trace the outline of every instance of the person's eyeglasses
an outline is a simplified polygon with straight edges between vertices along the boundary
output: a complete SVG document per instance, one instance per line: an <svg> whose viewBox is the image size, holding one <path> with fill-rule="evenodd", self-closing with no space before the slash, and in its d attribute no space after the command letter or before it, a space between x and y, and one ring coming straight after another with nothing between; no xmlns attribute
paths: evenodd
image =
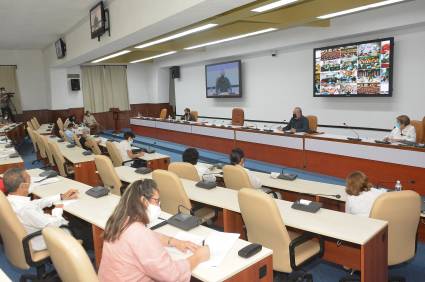
<svg viewBox="0 0 425 282"><path fill-rule="evenodd" d="M160 201L160 198L155 198L151 197L150 200L154 201L155 203L159 205Z"/></svg>

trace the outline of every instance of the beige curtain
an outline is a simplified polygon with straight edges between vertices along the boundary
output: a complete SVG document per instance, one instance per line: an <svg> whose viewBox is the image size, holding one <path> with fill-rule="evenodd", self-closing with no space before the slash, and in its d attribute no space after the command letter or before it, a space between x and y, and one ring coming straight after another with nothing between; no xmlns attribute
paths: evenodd
<svg viewBox="0 0 425 282"><path fill-rule="evenodd" d="M12 97L12 102L15 107L18 114L22 114L22 110L21 99L18 86L17 77L16 70L17 72L17 67L15 66L10 66L0 65L0 87L4 87L6 91L7 92L11 92L16 94ZM12 105L12 111L15 115L15 113Z"/></svg>
<svg viewBox="0 0 425 282"><path fill-rule="evenodd" d="M128 95L127 80L127 70L125 66L85 66L81 68L82 70L82 87L84 102L84 109L93 112L104 112L109 111L110 108L118 108L121 110L130 110Z"/></svg>

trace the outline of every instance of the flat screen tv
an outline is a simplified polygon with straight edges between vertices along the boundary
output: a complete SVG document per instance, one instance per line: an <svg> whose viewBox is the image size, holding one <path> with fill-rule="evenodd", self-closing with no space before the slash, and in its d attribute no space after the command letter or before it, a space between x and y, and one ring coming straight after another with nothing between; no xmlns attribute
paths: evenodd
<svg viewBox="0 0 425 282"><path fill-rule="evenodd" d="M60 38L55 42L55 46L56 54L58 59L64 58L66 55L66 45L64 41Z"/></svg>
<svg viewBox="0 0 425 282"><path fill-rule="evenodd" d="M314 49L313 54L314 74L313 91L314 97L387 97L392 96L393 64L394 38L387 38L319 48Z"/></svg>
<svg viewBox="0 0 425 282"><path fill-rule="evenodd" d="M104 34L106 30L106 23L105 10L104 6L103 1L98 2L93 8L90 9L90 23L91 37L92 39L100 36Z"/></svg>
<svg viewBox="0 0 425 282"><path fill-rule="evenodd" d="M206 98L233 98L242 96L241 71L241 60L233 61L207 65L205 66L206 84Z"/></svg>

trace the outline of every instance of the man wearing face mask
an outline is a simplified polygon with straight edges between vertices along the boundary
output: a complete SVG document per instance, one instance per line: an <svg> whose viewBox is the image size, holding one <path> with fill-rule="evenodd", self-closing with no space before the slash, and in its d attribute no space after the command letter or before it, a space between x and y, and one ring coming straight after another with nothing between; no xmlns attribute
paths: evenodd
<svg viewBox="0 0 425 282"><path fill-rule="evenodd" d="M191 113L189 108L185 108L184 111L184 115L181 116L181 120L188 121L195 121L195 119L193 115Z"/></svg>
<svg viewBox="0 0 425 282"><path fill-rule="evenodd" d="M53 226L58 227L62 225L68 225L69 229L75 237L83 240L86 248L92 249L91 225L83 225L80 221L72 217L69 218L69 222L62 217L62 205L57 205L51 212L51 214L45 213L43 209L54 205L54 203L63 200L78 199L78 190L70 188L67 192L49 197L33 200L29 197L31 181L31 177L23 168L13 168L6 171L3 176L4 184L8 194L7 198L11 205L19 220L22 224L29 235L30 234L39 231L48 226ZM41 235L31 240L33 250L38 251L44 250L47 248Z"/></svg>
<svg viewBox="0 0 425 282"><path fill-rule="evenodd" d="M90 129L92 134L94 134L98 133L99 129L99 124L95 118L91 113L90 111L86 111L84 115L83 121Z"/></svg>
<svg viewBox="0 0 425 282"><path fill-rule="evenodd" d="M286 127L282 127L278 128L285 131L289 131L293 133L298 132L304 132L308 131L309 127L309 122L307 118L302 115L302 109L299 107L295 107L293 111L293 115Z"/></svg>
<svg viewBox="0 0 425 282"><path fill-rule="evenodd" d="M416 134L415 127L411 125L410 124L410 118L406 115L401 115L396 118L396 124L394 128L389 135L384 138L384 141L389 141L393 142L404 141L416 142Z"/></svg>
<svg viewBox="0 0 425 282"><path fill-rule="evenodd" d="M133 153L132 148L133 141L135 137L134 133L130 132L125 132L124 135L124 140L120 142L117 146L122 158L123 162L136 159L143 156L144 154L143 152L135 153Z"/></svg>

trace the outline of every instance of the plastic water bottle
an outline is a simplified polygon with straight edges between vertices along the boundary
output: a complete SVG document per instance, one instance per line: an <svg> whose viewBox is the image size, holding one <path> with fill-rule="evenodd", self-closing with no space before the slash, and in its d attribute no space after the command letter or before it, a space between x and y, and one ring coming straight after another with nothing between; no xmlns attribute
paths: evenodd
<svg viewBox="0 0 425 282"><path fill-rule="evenodd" d="M397 180L395 186L395 191L402 191L402 186L400 180Z"/></svg>

